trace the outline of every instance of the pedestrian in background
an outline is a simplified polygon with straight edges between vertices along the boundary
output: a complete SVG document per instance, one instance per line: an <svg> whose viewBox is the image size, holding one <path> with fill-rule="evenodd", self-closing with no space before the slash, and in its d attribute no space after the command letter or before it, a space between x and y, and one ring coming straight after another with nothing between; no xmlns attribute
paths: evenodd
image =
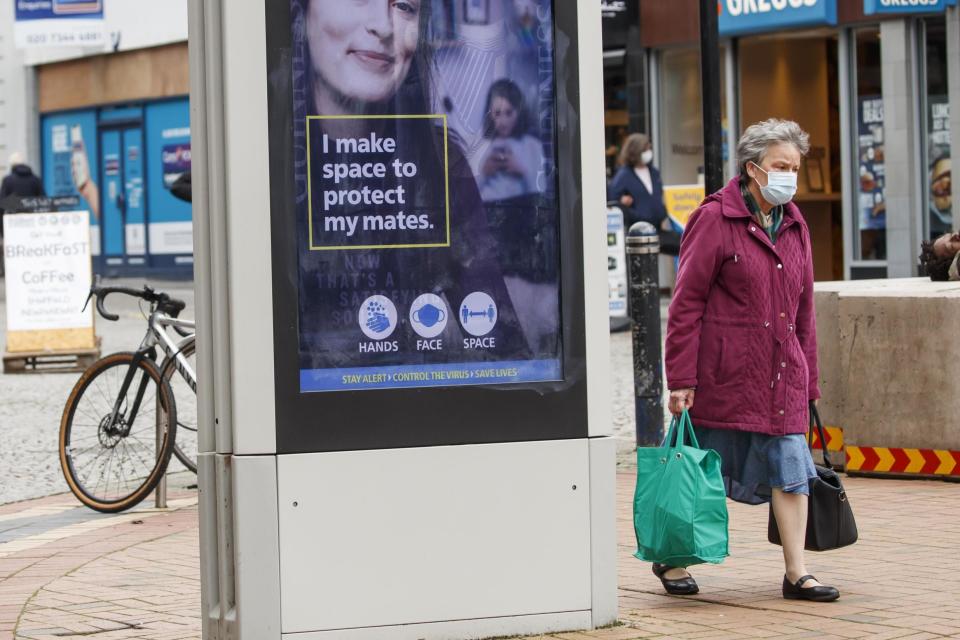
<svg viewBox="0 0 960 640"><path fill-rule="evenodd" d="M727 497L751 505L771 501L781 537L785 567L782 588L784 598L830 601L840 597L837 588L822 585L806 571L804 549L810 480L818 477L806 441L809 403L819 398L811 242L808 227L797 206L793 203L801 161L809 149L809 137L796 122L772 119L749 126L740 139L737 150L740 175L708 197L692 215L683 236L676 290L669 310L665 362L670 396L669 409L676 416L689 409L700 446L720 453ZM654 564L654 571L670 593L697 593L696 581L685 570Z"/></svg>
<svg viewBox="0 0 960 640"><path fill-rule="evenodd" d="M12 195L23 197L33 197L46 195L40 178L33 173L31 167L27 165L22 154L14 151L9 158L10 172L0 184L0 200Z"/></svg>
<svg viewBox="0 0 960 640"><path fill-rule="evenodd" d="M928 276L934 281L960 280L960 266L957 261L960 257L960 233L954 232L949 232L941 235L932 241L925 241L921 243L921 253L919 259L922 273Z"/></svg>
<svg viewBox="0 0 960 640"><path fill-rule="evenodd" d="M620 167L608 185L607 196L609 202L617 201L623 212L626 228L639 221L647 221L659 230L668 213L663 203L663 184L659 171L652 165L653 153L651 144L647 135L639 133L629 135L621 148L619 161Z"/></svg>
<svg viewBox="0 0 960 640"><path fill-rule="evenodd" d="M9 160L10 173L0 183L0 202L12 196L23 197L43 196L45 193L40 179L25 162L23 155L17 151L10 155ZM5 271L3 256L3 241L2 218L5 212L0 203L0 278L4 275Z"/></svg>

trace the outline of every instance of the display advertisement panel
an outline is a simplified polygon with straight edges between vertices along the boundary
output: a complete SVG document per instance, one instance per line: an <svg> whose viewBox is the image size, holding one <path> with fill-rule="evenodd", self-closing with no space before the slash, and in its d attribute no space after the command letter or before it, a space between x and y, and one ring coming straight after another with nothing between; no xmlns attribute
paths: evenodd
<svg viewBox="0 0 960 640"><path fill-rule="evenodd" d="M586 382L583 289L583 210L581 202L577 4L537 0L351 0L348 11L341 0L266 0L276 407L279 453L586 437Z"/></svg>
<svg viewBox="0 0 960 640"><path fill-rule="evenodd" d="M304 98L293 103L294 136L306 149L306 162L296 165L298 254L300 388L301 392L550 381L562 378L560 323L553 59L553 20L550 0L489 0L479 3L356 1L346 11L340 0L292 0L290 29L294 49L293 92Z"/></svg>
<svg viewBox="0 0 960 640"><path fill-rule="evenodd" d="M930 95L928 99L927 142L929 194L929 234L931 238L953 230L952 201L952 171L950 125L950 110L949 97L945 95Z"/></svg>
<svg viewBox="0 0 960 640"><path fill-rule="evenodd" d="M868 96L860 98L859 111L859 194L858 201L860 212L859 226L861 230L886 228L886 205L884 195L885 178L884 151L884 104L881 96Z"/></svg>

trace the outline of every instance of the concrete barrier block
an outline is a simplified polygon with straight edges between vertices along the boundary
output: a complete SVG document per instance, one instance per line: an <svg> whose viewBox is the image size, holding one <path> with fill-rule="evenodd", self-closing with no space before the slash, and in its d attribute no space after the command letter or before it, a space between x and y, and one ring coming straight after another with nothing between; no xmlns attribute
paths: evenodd
<svg viewBox="0 0 960 640"><path fill-rule="evenodd" d="M824 394L838 397L845 445L960 450L960 431L957 427L957 417L960 413L960 361L952 348L960 321L960 283L935 283L923 278L887 280L884 285L850 283L840 287L824 287L835 290L836 299L832 300L824 293L823 310L818 309L818 332L822 313L826 339L821 345L821 352L831 365L839 359L839 376L827 371L824 375ZM834 316L838 330L835 342L831 336ZM832 399L823 406L833 410ZM827 353L835 346L839 354Z"/></svg>

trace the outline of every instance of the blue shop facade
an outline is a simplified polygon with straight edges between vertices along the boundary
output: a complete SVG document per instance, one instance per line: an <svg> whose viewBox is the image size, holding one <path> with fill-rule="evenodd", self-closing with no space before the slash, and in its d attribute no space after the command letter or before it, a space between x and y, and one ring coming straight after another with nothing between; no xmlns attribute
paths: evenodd
<svg viewBox="0 0 960 640"><path fill-rule="evenodd" d="M191 168L189 102L187 95L163 99L43 113L40 121L41 169L47 195L76 195L91 215L91 237L95 273L111 277L192 278L193 267L192 206L174 196L171 190L173 183Z"/></svg>

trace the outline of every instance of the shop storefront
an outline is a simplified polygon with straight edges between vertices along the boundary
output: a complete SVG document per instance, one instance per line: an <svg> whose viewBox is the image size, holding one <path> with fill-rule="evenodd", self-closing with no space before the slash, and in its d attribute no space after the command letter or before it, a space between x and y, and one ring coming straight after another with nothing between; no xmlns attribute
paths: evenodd
<svg viewBox="0 0 960 640"><path fill-rule="evenodd" d="M919 242L953 228L950 180L950 60L960 61L954 38L949 38L950 2L901 3L822 0L756 2L725 0L719 4L722 47L724 145L728 178L737 171L731 148L745 125L773 116L797 120L811 135L811 150L801 170L797 200L810 225L814 245L816 278L825 279L915 276ZM641 2L641 38L650 51L652 127L666 184L695 183L702 166L702 129L697 22L674 21L656 2ZM683 2L683 10L696 16L697 2Z"/></svg>
<svg viewBox="0 0 960 640"><path fill-rule="evenodd" d="M170 189L177 178L190 170L190 140L189 91L186 43L182 43L125 53L111 54L43 65L37 68L41 169L46 191L51 195L77 195L90 211L95 272L105 275L191 277L193 264L192 205L175 197Z"/></svg>
<svg viewBox="0 0 960 640"><path fill-rule="evenodd" d="M190 168L189 102L184 98L75 110L44 114L41 119L42 172L47 193L53 195L78 195L92 214L91 241L96 271L108 275L156 274L189 276L193 267L192 216L190 204L174 197L170 189L174 181Z"/></svg>

